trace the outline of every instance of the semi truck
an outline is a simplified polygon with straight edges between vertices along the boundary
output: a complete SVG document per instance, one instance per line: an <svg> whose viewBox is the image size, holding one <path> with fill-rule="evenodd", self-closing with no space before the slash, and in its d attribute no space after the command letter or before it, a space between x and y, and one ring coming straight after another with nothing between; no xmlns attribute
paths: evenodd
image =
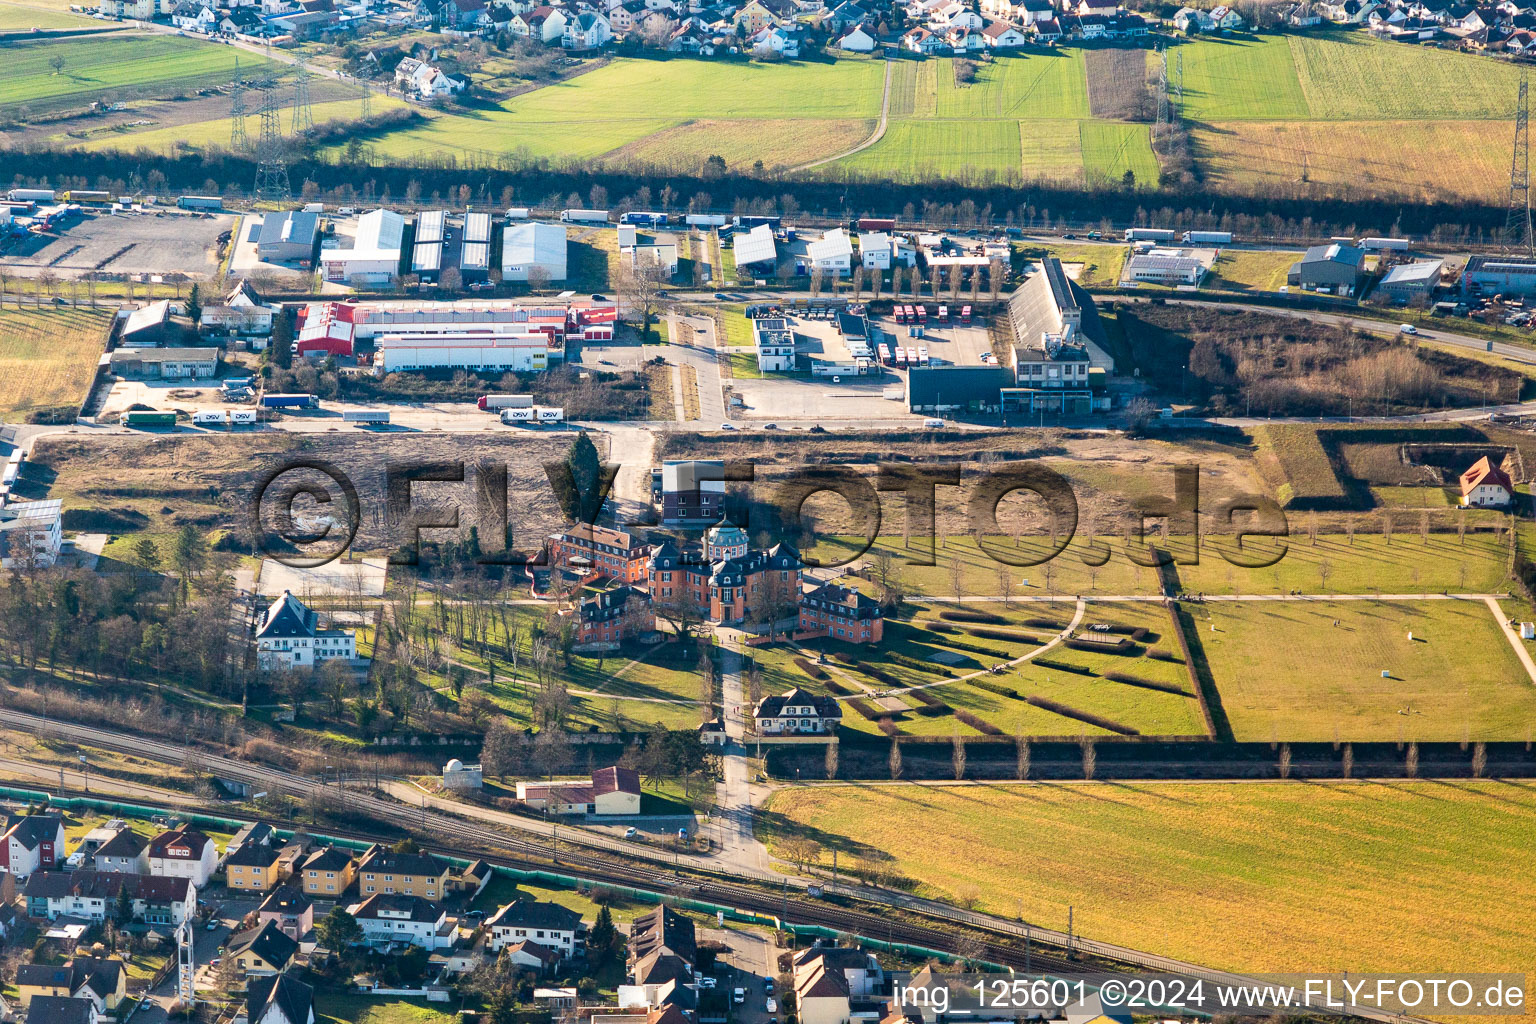
<svg viewBox="0 0 1536 1024"><path fill-rule="evenodd" d="M248 389L254 386L255 378L250 376L239 378L226 378L220 382L221 389L228 391Z"/></svg>
<svg viewBox="0 0 1536 1024"><path fill-rule="evenodd" d="M1360 248L1369 251L1408 251L1411 245L1410 240L1402 238L1374 237L1364 237L1360 243Z"/></svg>
<svg viewBox="0 0 1536 1024"><path fill-rule="evenodd" d="M1233 240L1232 232L1220 231L1185 231L1182 236L1182 241L1186 244L1209 244L1224 245L1231 244Z"/></svg>
<svg viewBox="0 0 1536 1024"><path fill-rule="evenodd" d="M728 219L725 215L703 214L690 214L685 217L685 225L696 227L721 227L727 225Z"/></svg>
<svg viewBox="0 0 1536 1024"><path fill-rule="evenodd" d="M1138 228L1133 227L1125 230L1124 235L1124 241L1130 242L1139 241L1172 241L1178 238L1178 234L1170 229Z"/></svg>
<svg viewBox="0 0 1536 1024"><path fill-rule="evenodd" d="M530 208L524 207L511 207L506 210L505 216L507 220L525 220L530 219L531 213Z"/></svg>
<svg viewBox="0 0 1536 1024"><path fill-rule="evenodd" d="M222 197L214 196L183 195L178 198L177 204L180 208L192 210L222 210L223 206Z"/></svg>
<svg viewBox="0 0 1536 1024"><path fill-rule="evenodd" d="M192 414L192 424L201 426L227 425L229 421L226 410L198 410Z"/></svg>
<svg viewBox="0 0 1536 1024"><path fill-rule="evenodd" d="M632 211L623 214L620 223L632 225L653 227L666 226L669 222L669 214L661 212L641 211Z"/></svg>
<svg viewBox="0 0 1536 1024"><path fill-rule="evenodd" d="M570 223L607 223L609 219L609 211L605 210L585 209L566 209L561 212L560 221Z"/></svg>
<svg viewBox="0 0 1536 1024"><path fill-rule="evenodd" d="M504 424L509 424L521 422L532 422L535 418L535 409L531 406L526 407L512 407L501 409L500 418Z"/></svg>
<svg viewBox="0 0 1536 1024"><path fill-rule="evenodd" d="M564 419L564 412L563 408L551 407L536 407L534 411L536 420L542 423L549 423L562 422Z"/></svg>
<svg viewBox="0 0 1536 1024"><path fill-rule="evenodd" d="M126 413L123 419L124 425L129 428L152 429L175 428L178 415L174 412L148 411L134 411Z"/></svg>
<svg viewBox="0 0 1536 1024"><path fill-rule="evenodd" d="M263 408L272 409L313 409L318 407L318 400L315 396L307 394L268 394L262 396L259 403Z"/></svg>
<svg viewBox="0 0 1536 1024"><path fill-rule="evenodd" d="M490 394L481 396L477 401L477 408L483 411L497 411L508 408L531 408L533 404L533 396L529 395L507 394Z"/></svg>
<svg viewBox="0 0 1536 1024"><path fill-rule="evenodd" d="M390 421L390 412L386 410L357 410L343 412L342 418L344 423L354 423L365 426L378 425L388 425Z"/></svg>
<svg viewBox="0 0 1536 1024"><path fill-rule="evenodd" d="M110 192L78 190L70 190L60 193L58 197L61 202L86 205L108 205L114 202L114 198Z"/></svg>
<svg viewBox="0 0 1536 1024"><path fill-rule="evenodd" d="M16 202L24 201L45 202L53 202L55 198L55 191L51 189L33 188L14 188L7 191L7 199Z"/></svg>
<svg viewBox="0 0 1536 1024"><path fill-rule="evenodd" d="M894 218L859 218L854 225L857 230L865 232L890 232L895 230L896 222Z"/></svg>

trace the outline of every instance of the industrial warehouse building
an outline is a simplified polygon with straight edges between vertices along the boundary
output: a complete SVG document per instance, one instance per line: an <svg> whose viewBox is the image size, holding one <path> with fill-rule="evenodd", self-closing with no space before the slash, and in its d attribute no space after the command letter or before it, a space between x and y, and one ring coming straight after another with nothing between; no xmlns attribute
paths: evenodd
<svg viewBox="0 0 1536 1024"><path fill-rule="evenodd" d="M567 277L567 235L564 226L531 222L507 225L503 235L502 272L503 280L511 282L528 282L535 268L539 268L550 282L564 282Z"/></svg>
<svg viewBox="0 0 1536 1024"><path fill-rule="evenodd" d="M290 211L267 213L262 220L256 242L256 253L260 260L277 263L297 263L308 267L312 262L320 227L320 217L316 212Z"/></svg>
<svg viewBox="0 0 1536 1024"><path fill-rule="evenodd" d="M347 249L323 249L320 257L327 281L370 285L391 284L398 276L401 259L405 225L403 217L398 213L381 209L371 211L360 218L353 246Z"/></svg>
<svg viewBox="0 0 1536 1024"><path fill-rule="evenodd" d="M1384 300L1405 304L1430 298L1439 284L1445 261L1439 259L1404 264L1393 267L1385 274L1377 286L1375 296Z"/></svg>
<svg viewBox="0 0 1536 1024"><path fill-rule="evenodd" d="M1107 406L1107 398L1095 398L1094 391L1114 368L1093 298L1068 278L1058 258L1048 256L1008 301L1008 315L1014 342L1009 356L1014 379L1002 394L1000 402L1003 412L1049 412L1067 415L1082 415Z"/></svg>
<svg viewBox="0 0 1536 1024"><path fill-rule="evenodd" d="M446 369L494 372L539 372L563 358L563 343L537 331L515 334L487 331L431 334L386 334L377 338L375 344L375 366L378 373Z"/></svg>
<svg viewBox="0 0 1536 1024"><path fill-rule="evenodd" d="M1504 295L1527 296L1536 295L1536 259L1507 256L1471 256L1462 275L1462 288L1465 293L1473 295Z"/></svg>
<svg viewBox="0 0 1536 1024"><path fill-rule="evenodd" d="M421 282L432 283L438 281L444 264L443 259L446 234L447 211L443 210L423 211L417 216L412 250L411 271Z"/></svg>
<svg viewBox="0 0 1536 1024"><path fill-rule="evenodd" d="M1155 249L1147 253L1133 255L1127 259L1122 276L1122 284L1153 284L1171 287L1187 286L1196 288L1209 270L1215 254L1211 251L1209 259L1204 259L1190 251Z"/></svg>
<svg viewBox="0 0 1536 1024"><path fill-rule="evenodd" d="M459 268L462 281L467 284L483 281L488 278L490 266L491 220L488 212L471 212L466 215L459 256Z"/></svg>
<svg viewBox="0 0 1536 1024"><path fill-rule="evenodd" d="M795 344L793 331L788 327L788 321L782 318L760 318L753 321L753 337L759 372L781 372L792 371L795 367Z"/></svg>
<svg viewBox="0 0 1536 1024"><path fill-rule="evenodd" d="M1364 251L1356 247L1333 243L1310 247L1299 261L1292 265L1287 274L1287 282L1290 287L1346 295L1352 295L1364 274Z"/></svg>
<svg viewBox="0 0 1536 1024"><path fill-rule="evenodd" d="M750 273L763 276L772 276L776 270L778 258L777 247L772 228L763 223L736 237L733 247L736 266L739 273L744 268L750 268Z"/></svg>
<svg viewBox="0 0 1536 1024"><path fill-rule="evenodd" d="M446 369L535 372L563 360L566 340L597 341L612 339L617 312L611 305L526 306L503 300L464 300L453 302L413 302L403 301L311 303L304 311L299 334L303 340L312 324L319 334L345 336L352 343L374 342L376 372Z"/></svg>
<svg viewBox="0 0 1536 1024"><path fill-rule="evenodd" d="M111 352L110 367L112 373L125 378L154 379L205 378L215 376L219 360L219 348L130 348Z"/></svg>

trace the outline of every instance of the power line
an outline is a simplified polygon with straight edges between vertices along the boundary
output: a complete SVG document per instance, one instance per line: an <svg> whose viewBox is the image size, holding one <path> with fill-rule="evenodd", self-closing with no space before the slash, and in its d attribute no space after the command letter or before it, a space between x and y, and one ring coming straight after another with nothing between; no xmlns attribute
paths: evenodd
<svg viewBox="0 0 1536 1024"><path fill-rule="evenodd" d="M372 110L371 105L372 90L366 82L360 82L361 90L361 110L360 115L362 120L366 122L371 119Z"/></svg>
<svg viewBox="0 0 1536 1024"><path fill-rule="evenodd" d="M1170 125L1169 81L1167 52L1165 47L1159 43L1158 49L1159 57L1159 72L1157 88L1157 111L1153 137L1154 143L1161 142L1166 156Z"/></svg>
<svg viewBox="0 0 1536 1024"><path fill-rule="evenodd" d="M255 192L258 199L274 202L285 202L292 196L286 160L286 146L281 130L280 111L277 104L275 82L269 78L262 83L263 98L260 113L260 133L256 152L258 167Z"/></svg>
<svg viewBox="0 0 1536 1024"><path fill-rule="evenodd" d="M1533 232L1529 174L1529 147L1528 126L1529 112L1528 89L1528 72L1522 70L1518 88L1514 138L1511 163L1509 197L1506 224L1502 242L1502 251L1507 252L1522 250L1528 255L1536 256L1536 236Z"/></svg>

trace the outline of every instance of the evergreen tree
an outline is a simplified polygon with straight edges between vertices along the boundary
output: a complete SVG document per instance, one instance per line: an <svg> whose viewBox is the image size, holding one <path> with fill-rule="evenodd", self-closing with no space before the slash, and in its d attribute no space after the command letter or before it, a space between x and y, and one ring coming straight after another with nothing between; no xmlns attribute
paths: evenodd
<svg viewBox="0 0 1536 1024"><path fill-rule="evenodd" d="M202 305L200 300L198 284L194 283L191 287L188 298L185 304L185 313L194 325L200 324L202 313Z"/></svg>

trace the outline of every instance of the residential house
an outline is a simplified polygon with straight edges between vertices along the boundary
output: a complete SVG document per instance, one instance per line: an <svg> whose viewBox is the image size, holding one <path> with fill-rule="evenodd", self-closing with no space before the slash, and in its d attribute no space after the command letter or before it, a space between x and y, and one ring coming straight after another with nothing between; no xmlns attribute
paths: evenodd
<svg viewBox="0 0 1536 1024"><path fill-rule="evenodd" d="M257 926L231 936L226 942L224 956L235 963L242 976L257 977L276 975L284 971L299 949L298 941L289 935L272 919L264 919Z"/></svg>
<svg viewBox="0 0 1536 1024"><path fill-rule="evenodd" d="M302 881L303 891L308 895L334 899L342 893L353 883L356 873L356 862L349 854L335 847L327 846L316 850L301 862L298 873Z"/></svg>
<svg viewBox="0 0 1536 1024"><path fill-rule="evenodd" d="M399 853L375 845L366 852L358 868L359 892L365 897L375 894L416 896L428 900L441 900L447 891L450 877L450 864L445 860L429 853Z"/></svg>
<svg viewBox="0 0 1536 1024"><path fill-rule="evenodd" d="M203 306L198 329L205 334L219 334L241 337L266 337L271 334L276 307L266 303L248 282L242 280L233 287L220 304Z"/></svg>
<svg viewBox="0 0 1536 1024"><path fill-rule="evenodd" d="M845 51L867 53L873 51L876 44L872 35L862 26L855 26L844 33L836 42L836 47Z"/></svg>
<svg viewBox="0 0 1536 1024"><path fill-rule="evenodd" d="M798 36L790 29L783 26L774 26L763 30L749 40L752 52L758 55L772 55L786 59L797 59L800 54L800 45Z"/></svg>
<svg viewBox="0 0 1536 1024"><path fill-rule="evenodd" d="M448 923L445 909L437 903L423 897L398 893L375 893L363 901L348 908L362 930L366 943L377 948L385 948L401 943L432 951L453 946L456 928Z"/></svg>
<svg viewBox="0 0 1536 1024"><path fill-rule="evenodd" d="M904 34L901 40L901 46L906 50L926 56L933 56L947 53L949 48L947 42L939 35L923 27L917 27Z"/></svg>
<svg viewBox="0 0 1536 1024"><path fill-rule="evenodd" d="M748 0L736 10L731 20L732 29L749 37L755 35L764 29L779 24L779 17L761 0Z"/></svg>
<svg viewBox="0 0 1536 1024"><path fill-rule="evenodd" d="M255 629L259 667L265 671L277 669L312 668L324 661L335 659L355 660L355 635L350 631L338 629L319 629L318 615L286 591L260 614Z"/></svg>
<svg viewBox="0 0 1536 1024"><path fill-rule="evenodd" d="M257 910L259 923L274 922L289 938L300 939L313 928L313 901L299 889L291 885L282 885L272 890Z"/></svg>
<svg viewBox="0 0 1536 1024"><path fill-rule="evenodd" d="M613 815L635 815L641 812L641 793L638 773L632 768L611 766L591 772L590 784L560 780L548 782L517 782L517 800L535 810L547 810L550 814L565 815L576 814L606 816Z"/></svg>
<svg viewBox="0 0 1536 1024"><path fill-rule="evenodd" d="M405 58L400 61L395 70L395 83L402 91L424 100L446 97L462 92L468 83L466 79L450 75L434 65L414 58Z"/></svg>
<svg viewBox="0 0 1536 1024"><path fill-rule="evenodd" d="M1515 486L1510 476L1499 466L1494 465L1489 457L1483 456L1460 476L1460 504L1465 507L1490 508L1506 508L1514 501Z"/></svg>
<svg viewBox="0 0 1536 1024"><path fill-rule="evenodd" d="M983 32L967 27L956 27L946 30L945 39L951 50L957 53L976 52L986 49L988 44Z"/></svg>
<svg viewBox="0 0 1536 1024"><path fill-rule="evenodd" d="M577 947L579 938L585 934L586 927L579 913L557 904L532 900L520 900L501 907L485 924L489 937L490 948L498 953L505 947L530 940L563 956L569 956Z"/></svg>
<svg viewBox="0 0 1536 1024"><path fill-rule="evenodd" d="M92 1000L48 995L35 997L32 1002L27 1014L27 1024L97 1024L99 1013L95 1004Z"/></svg>
<svg viewBox="0 0 1536 1024"><path fill-rule="evenodd" d="M0 837L0 867L20 881L25 881L33 872L51 870L57 867L64 854L65 834L61 814L37 814L25 815L7 814L5 822L5 831Z"/></svg>
<svg viewBox="0 0 1536 1024"><path fill-rule="evenodd" d="M1174 14L1173 23L1178 30L1187 34L1193 34L1214 31L1215 25L1208 11L1185 6Z"/></svg>
<svg viewBox="0 0 1536 1024"><path fill-rule="evenodd" d="M664 904L660 904L651 910L638 916L632 921L627 949L631 971L640 960L657 955L673 956L690 966L694 964L698 955L696 933L693 922Z"/></svg>
<svg viewBox="0 0 1536 1024"><path fill-rule="evenodd" d="M149 874L158 876L189 879L195 888L202 889L208 884L219 864L218 850L212 839L199 831L188 829L165 831L150 840L148 852Z"/></svg>
<svg viewBox="0 0 1536 1024"><path fill-rule="evenodd" d="M1045 18L1036 21L1032 25L1035 41L1043 45L1054 45L1060 42L1064 33L1059 20L1055 18Z"/></svg>
<svg viewBox="0 0 1536 1024"><path fill-rule="evenodd" d="M601 48L613 38L613 32L607 18L602 14L594 10L584 10L567 21L562 32L561 45L565 49L579 52Z"/></svg>
<svg viewBox="0 0 1536 1024"><path fill-rule="evenodd" d="M312 987L285 973L272 976L251 978L246 984L245 1017L247 1024L316 1024L314 1005L314 993Z"/></svg>
<svg viewBox="0 0 1536 1024"><path fill-rule="evenodd" d="M1049 0L1023 0L1014 4L1014 11L1007 19L1026 27L1031 27L1044 20L1049 20L1055 16L1055 8Z"/></svg>
<svg viewBox="0 0 1536 1024"><path fill-rule="evenodd" d="M886 991L888 979L885 971L874 954L856 947L830 946L817 945L801 950L793 955L792 974L815 964L830 972L841 975L851 998L857 1000L877 998Z"/></svg>
<svg viewBox="0 0 1536 1024"><path fill-rule="evenodd" d="M99 1012L111 1014L126 997L127 970L123 960L116 958L101 958L78 954L60 965L36 963L18 965L14 979L19 1004L25 1011L36 996L49 996L91 1000Z"/></svg>
<svg viewBox="0 0 1536 1024"><path fill-rule="evenodd" d="M149 841L125 826L116 832L113 837L96 849L91 865L98 871L149 874Z"/></svg>
<svg viewBox="0 0 1536 1024"><path fill-rule="evenodd" d="M1028 44L1028 37L1018 28L1013 25L998 21L989 25L981 32L987 49L1015 49Z"/></svg>
<svg viewBox="0 0 1536 1024"><path fill-rule="evenodd" d="M172 23L177 29L202 33L211 33L217 24L218 18L211 7L205 4L188 2L181 2L172 12Z"/></svg>
<svg viewBox="0 0 1536 1024"><path fill-rule="evenodd" d="M546 5L536 7L526 13L515 16L510 23L511 32L551 45L563 38L567 15L563 10Z"/></svg>
<svg viewBox="0 0 1536 1024"><path fill-rule="evenodd" d="M883 638L883 611L878 601L854 588L832 583L827 583L801 596L799 616L799 629L801 633L814 633L853 643L879 643Z"/></svg>
<svg viewBox="0 0 1536 1024"><path fill-rule="evenodd" d="M520 969L533 972L537 976L549 975L560 962L562 958L558 952L533 940L524 939L503 947L500 955L506 957L511 964Z"/></svg>
<svg viewBox="0 0 1536 1024"><path fill-rule="evenodd" d="M53 920L65 915L99 923L116 914L121 890L127 889L133 919L151 925L176 925L195 916L196 891L189 878L107 872L83 869L70 872L39 871L29 878L23 892L29 917Z"/></svg>
<svg viewBox="0 0 1536 1024"><path fill-rule="evenodd" d="M713 55L716 49L713 37L691 18L678 27L667 42L667 52L696 54L708 56Z"/></svg>
<svg viewBox="0 0 1536 1024"><path fill-rule="evenodd" d="M836 699L811 694L803 689L797 688L785 694L765 696L755 706L753 714L758 734L766 736L801 735L835 735L840 724L842 712Z"/></svg>
<svg viewBox="0 0 1536 1024"><path fill-rule="evenodd" d="M227 886L232 890L251 892L267 892L280 882L279 860L279 851L262 843L247 843L235 852L227 855L224 863Z"/></svg>
<svg viewBox="0 0 1536 1024"><path fill-rule="evenodd" d="M1211 9L1210 18L1215 30L1224 32L1241 31L1245 28L1245 21L1237 11L1228 5L1219 5Z"/></svg>

